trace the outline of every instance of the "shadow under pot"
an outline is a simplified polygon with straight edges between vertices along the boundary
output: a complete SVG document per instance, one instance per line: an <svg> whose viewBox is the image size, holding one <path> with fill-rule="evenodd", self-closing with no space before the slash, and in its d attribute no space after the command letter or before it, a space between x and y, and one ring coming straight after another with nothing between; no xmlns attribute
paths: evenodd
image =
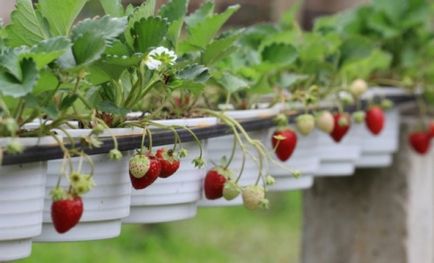
<svg viewBox="0 0 434 263"><path fill-rule="evenodd" d="M42 214L44 201L47 161L13 165L0 166L0 262L21 259L30 256L32 245L32 238L40 234L42 225ZM58 143L51 137L42 137L40 138L23 138L19 139L24 146L47 145L53 145ZM11 138L2 138L0 141L0 146L6 146L9 142Z"/></svg>

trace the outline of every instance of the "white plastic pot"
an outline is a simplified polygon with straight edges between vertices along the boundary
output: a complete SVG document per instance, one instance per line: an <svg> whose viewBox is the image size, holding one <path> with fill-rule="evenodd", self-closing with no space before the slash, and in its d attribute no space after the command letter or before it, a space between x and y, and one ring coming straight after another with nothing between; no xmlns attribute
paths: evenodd
<svg viewBox="0 0 434 263"><path fill-rule="evenodd" d="M203 179L206 173L207 165L198 170L193 164L192 160L199 156L199 146L193 141L188 143L183 143L183 147L188 150L188 156L182 159L179 170L173 175L168 178L158 178L153 184L146 188L141 190L132 190L131 210L129 216L123 220L126 223L154 223L175 221L192 218L197 214L197 210L198 202L201 197ZM211 126L217 124L217 118L195 118L189 119L155 121L161 124L168 125L180 125L190 127L202 127ZM207 144L205 139L202 143L204 158L205 162L207 159ZM173 145L163 146L169 149Z"/></svg>
<svg viewBox="0 0 434 263"><path fill-rule="evenodd" d="M208 139L208 155L211 162L218 164L223 156L229 157L231 153L234 139L234 135L228 135L225 136ZM278 113L278 109L274 108L270 108L266 109L226 111L225 114L239 121L247 121L252 119L272 117ZM255 184L258 176L258 165L250 156L246 156L246 160L241 178L238 185L245 186ZM204 195L198 204L202 207L231 206L242 205L243 202L241 196L239 196L233 200L228 201L223 198L215 200L208 200ZM236 177L238 176L242 163L243 156L238 144L237 149L230 167ZM268 136L268 129L263 129L265 130L253 131L248 133L251 138L259 140L262 142L265 141ZM257 151L249 145L248 150L252 155L257 157Z"/></svg>
<svg viewBox="0 0 434 263"><path fill-rule="evenodd" d="M355 170L355 165L361 154L361 150L362 138L356 133L351 133L354 123L350 128L350 130L338 144L331 138L329 134L326 134L320 131L314 131L318 137L318 143L315 148L316 155L320 157L320 166L314 176L349 176L353 174Z"/></svg>
<svg viewBox="0 0 434 263"><path fill-rule="evenodd" d="M299 190L310 188L313 184L314 180L313 176L316 173L320 166L320 159L315 150L318 138L315 133L307 136L297 134L297 145L290 159L285 162L280 163L288 168L288 169L283 168L277 165L272 165L270 169L270 174L275 177L276 183L268 187L270 191L276 191ZM289 169L301 171L301 177L295 179ZM274 129L271 129L268 138L271 138ZM271 150L271 139L269 139L268 146ZM277 159L275 159L276 162L281 162Z"/></svg>
<svg viewBox="0 0 434 263"><path fill-rule="evenodd" d="M385 125L382 132L378 135L374 135L367 129L365 124L361 124L356 126L353 132L358 133L362 138L361 151L361 155L356 162L356 167L364 168L379 167L386 167L391 165L393 156L391 155L398 149L399 139L399 129L400 117L398 109L394 109L385 113Z"/></svg>
<svg viewBox="0 0 434 263"><path fill-rule="evenodd" d="M44 199L46 175L46 162L36 162L27 164L0 166L0 261L16 260L29 256L31 252L32 238L41 233L42 219L42 212ZM25 146L56 144L56 141L51 137L43 137L41 138L21 138L20 141ZM4 146L8 144L8 138L1 138L0 145Z"/></svg>
<svg viewBox="0 0 434 263"><path fill-rule="evenodd" d="M128 176L128 153L123 153L124 157L117 161L108 159L108 154L90 155L95 167L93 177L96 185L90 192L85 194L82 198L84 206L84 211L79 223L68 232L61 234L56 232L51 220L51 201L50 191L56 184L61 168L62 160L54 160L48 162L48 178L47 180L42 233L33 240L41 242L61 242L72 241L95 240L111 238L119 236L121 228L121 219L129 215L131 193L130 180ZM130 128L123 129L112 129L101 136L105 137L111 134L119 136L124 136L136 133L141 133L141 131ZM67 130L72 137L84 136L90 133L90 129L80 129L76 130ZM85 161L83 167L82 173L90 173L90 168ZM80 158L73 158L74 167L77 167ZM61 186L67 186L67 179L63 177Z"/></svg>

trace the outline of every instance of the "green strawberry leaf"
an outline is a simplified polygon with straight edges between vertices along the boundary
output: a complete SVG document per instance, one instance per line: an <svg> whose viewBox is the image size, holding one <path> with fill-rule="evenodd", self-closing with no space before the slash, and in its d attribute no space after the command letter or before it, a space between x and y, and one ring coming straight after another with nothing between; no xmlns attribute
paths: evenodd
<svg viewBox="0 0 434 263"><path fill-rule="evenodd" d="M249 83L245 80L239 77L228 72L224 72L220 77L216 78L215 79L217 83L218 83L226 90L230 93L234 93L239 91L245 89L249 88Z"/></svg>
<svg viewBox="0 0 434 263"><path fill-rule="evenodd" d="M35 62L38 69L41 69L64 54L71 45L70 40L62 36L58 37L53 38L46 40L44 40L39 43L31 48L28 52L24 52L19 56L22 58L31 58Z"/></svg>
<svg viewBox="0 0 434 263"><path fill-rule="evenodd" d="M134 24L134 28L131 33L134 39L134 44L135 50L144 53L148 52L149 48L159 46L163 40L167 32L168 28L167 22L161 18L153 17L147 17L149 18L144 18Z"/></svg>
<svg viewBox="0 0 434 263"><path fill-rule="evenodd" d="M169 23L168 31L167 33L167 37L171 44L174 49L176 49L178 39L181 33L182 27L184 23L184 18L187 8L189 0L171 0L160 8L160 16L167 19Z"/></svg>
<svg viewBox="0 0 434 263"><path fill-rule="evenodd" d="M75 61L74 66L84 66L88 65L97 60L101 57L105 49L106 45L106 41L100 36L94 34L90 32L87 32L76 39L72 47L72 53Z"/></svg>
<svg viewBox="0 0 434 263"><path fill-rule="evenodd" d="M287 44L279 43L275 43L265 47L264 48L261 53L263 61L268 63L277 64L283 64L288 65L293 63L297 58L297 51L293 45Z"/></svg>
<svg viewBox="0 0 434 263"><path fill-rule="evenodd" d="M25 45L30 46L35 44L49 37L48 33L46 32L43 20L38 13L34 10L33 5L31 0L17 0L16 8L11 14L11 19L10 23L6 28L7 38L8 44L14 47Z"/></svg>
<svg viewBox="0 0 434 263"><path fill-rule="evenodd" d="M198 82L205 82L209 79L209 75L208 68L198 64L194 64L186 67L179 72L177 74L177 78L185 80L192 80Z"/></svg>
<svg viewBox="0 0 434 263"><path fill-rule="evenodd" d="M210 17L213 14L215 6L213 2L211 1L206 1L196 10L185 19L186 23L189 27L191 27L195 26L198 22L203 21L206 17Z"/></svg>
<svg viewBox="0 0 434 263"><path fill-rule="evenodd" d="M48 23L50 28L50 32L55 36L60 35L68 35L72 26L74 21L88 0L61 0L63 1L55 0L39 0L39 5L38 3L39 10Z"/></svg>
<svg viewBox="0 0 434 263"><path fill-rule="evenodd" d="M56 89L59 83L59 81L54 73L53 73L49 70L44 70L40 71L40 76L35 87L34 86L33 92L34 94L38 94L49 91L52 91Z"/></svg>
<svg viewBox="0 0 434 263"><path fill-rule="evenodd" d="M233 51L235 50L234 45L235 43L239 38L243 30L239 30L234 32L230 34L221 38L215 40L208 45L205 50L203 55L202 60L205 65L209 65L214 63L218 61L223 57L228 55L230 52L227 51Z"/></svg>
<svg viewBox="0 0 434 263"><path fill-rule="evenodd" d="M111 41L124 31L127 25L127 21L125 17L120 18L107 16L101 18L91 19L84 19L73 28L71 37L73 41L80 37L83 34L90 33L103 38L108 41Z"/></svg>
<svg viewBox="0 0 434 263"><path fill-rule="evenodd" d="M186 0L171 0L166 3L166 4L162 5L159 12L161 17L166 18L170 24L171 23L184 17L187 10L188 2L190 1Z"/></svg>
<svg viewBox="0 0 434 263"><path fill-rule="evenodd" d="M189 33L187 37L184 42L189 45L184 45L184 50L181 51L182 53L192 51L200 49L204 49L211 41L227 20L239 9L239 5L234 5L227 8L223 13L217 14L203 18L202 20L189 27L188 30ZM194 47L194 49L192 50L191 49Z"/></svg>
<svg viewBox="0 0 434 263"><path fill-rule="evenodd" d="M2 68L10 74L19 81L23 81L23 75L22 68L20 63L20 59L16 52L12 50L6 50L0 57L0 68Z"/></svg>
<svg viewBox="0 0 434 263"><path fill-rule="evenodd" d="M23 97L28 94L31 93L37 82L39 77L39 73L36 67L36 65L33 61L29 59L24 59L26 60L21 61L20 65L23 76L22 75L22 80L19 80L13 76L10 72L4 70L0 72L0 91L3 95L12 97L16 98Z"/></svg>
<svg viewBox="0 0 434 263"><path fill-rule="evenodd" d="M140 21L141 19L146 18L147 18L154 15L156 2L154 1L156 0L147 0L147 1L138 7L134 9L130 10L133 12L129 16L128 21L128 25L125 31L125 39L128 44L131 48L134 48L134 40L131 32L134 28L135 23ZM128 12L128 7L127 10Z"/></svg>
<svg viewBox="0 0 434 263"><path fill-rule="evenodd" d="M102 6L105 13L106 14L115 17L120 17L124 15L124 9L122 5L122 1L120 0L99 0L101 5Z"/></svg>

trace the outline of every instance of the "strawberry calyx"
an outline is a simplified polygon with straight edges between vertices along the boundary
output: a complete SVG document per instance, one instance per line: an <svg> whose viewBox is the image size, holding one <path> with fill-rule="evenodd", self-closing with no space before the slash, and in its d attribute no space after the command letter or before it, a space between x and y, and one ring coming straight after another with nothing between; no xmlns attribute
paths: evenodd
<svg viewBox="0 0 434 263"><path fill-rule="evenodd" d="M276 128L279 129L284 129L288 127L289 123L287 116L281 113L282 114L278 114L274 119L274 123L276 124Z"/></svg>

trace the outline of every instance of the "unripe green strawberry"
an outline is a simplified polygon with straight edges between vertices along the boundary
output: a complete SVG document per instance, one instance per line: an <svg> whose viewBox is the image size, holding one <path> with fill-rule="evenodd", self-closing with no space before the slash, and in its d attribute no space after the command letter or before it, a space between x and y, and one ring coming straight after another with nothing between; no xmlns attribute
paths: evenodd
<svg viewBox="0 0 434 263"><path fill-rule="evenodd" d="M245 187L242 191L242 196L244 205L247 209L251 210L255 210L259 208L267 208L268 206L268 201L265 197L265 190L262 186L254 185L253 185Z"/></svg>
<svg viewBox="0 0 434 263"><path fill-rule="evenodd" d="M235 181L231 180L227 180L224 185L223 190L223 198L229 201L234 199L239 196L240 192L241 194L241 189Z"/></svg>
<svg viewBox="0 0 434 263"><path fill-rule="evenodd" d="M69 180L74 193L77 195L82 195L88 192L93 188L95 184L93 179L91 175L85 175L74 172L70 175Z"/></svg>
<svg viewBox="0 0 434 263"><path fill-rule="evenodd" d="M362 95L368 90L368 86L366 82L362 79L357 79L353 81L350 86L350 91L352 95L356 98L358 98Z"/></svg>
<svg viewBox="0 0 434 263"><path fill-rule="evenodd" d="M298 116L296 120L296 124L299 132L303 135L307 135L314 129L315 125L315 120L313 116L309 114L305 114Z"/></svg>
<svg viewBox="0 0 434 263"><path fill-rule="evenodd" d="M121 152L117 149L112 149L109 153L109 158L112 160L120 160L123 156Z"/></svg>
<svg viewBox="0 0 434 263"><path fill-rule="evenodd" d="M383 99L381 102L381 106L384 110L388 110L392 108L393 106L393 102L391 100L387 99Z"/></svg>
<svg viewBox="0 0 434 263"><path fill-rule="evenodd" d="M275 184L275 178L273 176L269 175L268 174L265 178L265 181L266 185L269 185L267 186Z"/></svg>
<svg viewBox="0 0 434 263"><path fill-rule="evenodd" d="M104 131L105 127L101 124L97 124L93 129L92 132L97 135L102 134Z"/></svg>
<svg viewBox="0 0 434 263"><path fill-rule="evenodd" d="M364 111L358 111L353 113L353 118L356 123L360 123L359 124L364 122L365 120L365 115L366 115Z"/></svg>
<svg viewBox="0 0 434 263"><path fill-rule="evenodd" d="M293 171L292 172L292 176L296 178L299 178L302 174L300 170L295 170Z"/></svg>
<svg viewBox="0 0 434 263"><path fill-rule="evenodd" d="M8 145L7 146L7 152L11 154L18 154L24 151L24 147L18 139L12 139Z"/></svg>
<svg viewBox="0 0 434 263"><path fill-rule="evenodd" d="M149 159L146 155L140 154L136 154L130 159L129 164L129 171L130 175L136 178L141 178L145 176L148 171L150 167L150 163Z"/></svg>
<svg viewBox="0 0 434 263"><path fill-rule="evenodd" d="M319 114L318 115L316 119L316 126L322 131L328 134L329 133L333 131L334 127L334 118L332 114L328 111L324 111Z"/></svg>
<svg viewBox="0 0 434 263"><path fill-rule="evenodd" d="M343 104L344 105L350 105L354 103L354 97L352 95L345 91L343 91L339 93L339 96L340 100Z"/></svg>
<svg viewBox="0 0 434 263"><path fill-rule="evenodd" d="M10 134L15 134L16 132L19 128L17 123L15 119L13 118L7 118L3 120L3 123L7 130Z"/></svg>

